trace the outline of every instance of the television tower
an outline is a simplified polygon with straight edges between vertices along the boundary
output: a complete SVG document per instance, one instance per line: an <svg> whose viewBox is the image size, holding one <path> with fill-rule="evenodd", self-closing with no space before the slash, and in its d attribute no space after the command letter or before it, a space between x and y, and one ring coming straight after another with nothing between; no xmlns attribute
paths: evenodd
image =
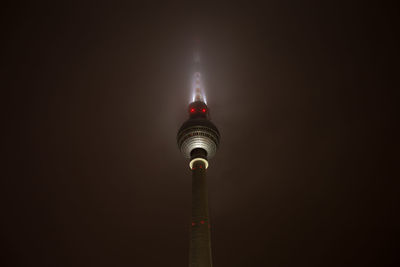
<svg viewBox="0 0 400 267"><path fill-rule="evenodd" d="M214 124L210 121L209 114L200 68L200 57L198 53L195 53L194 60L194 71L192 85L193 90L192 101L188 107L189 119L185 121L178 131L177 137L177 141L179 148L184 156L190 160L189 165L192 172L192 214L190 244L190 254L189 267L211 267L212 265L209 215L208 208L208 196L206 182L206 171L209 165L208 160L214 156L217 150L220 139L220 135L218 130Z"/></svg>

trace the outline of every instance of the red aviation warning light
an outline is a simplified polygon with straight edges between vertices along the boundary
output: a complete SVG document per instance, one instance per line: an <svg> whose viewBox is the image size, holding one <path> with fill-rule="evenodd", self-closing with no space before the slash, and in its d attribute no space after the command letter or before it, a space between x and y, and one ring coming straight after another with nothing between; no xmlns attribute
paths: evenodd
<svg viewBox="0 0 400 267"><path fill-rule="evenodd" d="M195 101L191 103L190 103L188 108L187 110L191 118L200 118L200 117L204 118L208 118L208 113L209 111L207 106L204 102L200 101Z"/></svg>

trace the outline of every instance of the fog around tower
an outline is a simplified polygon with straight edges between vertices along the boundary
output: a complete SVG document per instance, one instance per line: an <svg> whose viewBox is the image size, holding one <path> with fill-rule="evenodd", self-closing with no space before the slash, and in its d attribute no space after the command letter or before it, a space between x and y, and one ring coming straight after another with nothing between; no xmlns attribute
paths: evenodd
<svg viewBox="0 0 400 267"><path fill-rule="evenodd" d="M0 181L1 235L4 246L0 266L56 266L61 267L118 266L187 266L190 216L191 181L188 163L177 147L176 132L188 116L188 103L195 99L195 60L193 54L193 39L201 39L200 99L204 99L223 138L217 153L207 168L214 267L279 266L398 266L397 213L398 181L396 152L397 106L398 98L391 93L397 81L397 9L383 2L321 1L267 1L237 5L215 2L211 5L188 2L184 4L104 1L71 3L60 1L43 4L28 0L25 4L4 4L2 94L4 100L2 154L5 159Z"/></svg>

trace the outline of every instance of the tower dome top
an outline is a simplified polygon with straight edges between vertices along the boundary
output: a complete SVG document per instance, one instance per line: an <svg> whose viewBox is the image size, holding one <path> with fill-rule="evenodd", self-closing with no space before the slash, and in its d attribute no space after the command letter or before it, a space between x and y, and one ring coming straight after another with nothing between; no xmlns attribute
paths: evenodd
<svg viewBox="0 0 400 267"><path fill-rule="evenodd" d="M178 132L177 137L177 142L180 149L183 155L187 158L191 158L191 153L194 149L198 148L203 149L207 152L207 158L212 158L215 154L219 145L220 138L220 134L216 126L212 122L205 118L190 118L182 124Z"/></svg>

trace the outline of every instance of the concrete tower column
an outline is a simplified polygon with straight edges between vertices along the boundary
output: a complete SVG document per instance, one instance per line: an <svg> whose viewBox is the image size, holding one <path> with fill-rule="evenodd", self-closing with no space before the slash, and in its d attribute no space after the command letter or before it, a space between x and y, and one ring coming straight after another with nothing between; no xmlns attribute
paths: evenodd
<svg viewBox="0 0 400 267"><path fill-rule="evenodd" d="M191 232L190 255L190 267L212 267L210 232L208 208L208 199L206 179L206 164L205 160L198 160L194 159L192 166L192 221Z"/></svg>

